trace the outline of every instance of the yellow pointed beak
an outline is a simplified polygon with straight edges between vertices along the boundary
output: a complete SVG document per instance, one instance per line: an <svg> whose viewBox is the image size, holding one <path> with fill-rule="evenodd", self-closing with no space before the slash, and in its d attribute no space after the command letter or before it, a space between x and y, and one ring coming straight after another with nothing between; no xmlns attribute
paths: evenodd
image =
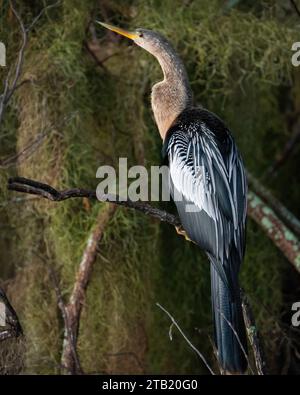
<svg viewBox="0 0 300 395"><path fill-rule="evenodd" d="M134 33L135 32L130 32L120 28L116 27L112 25L97 21L95 21L99 24L108 29L126 37L133 40L137 38L138 38L138 34Z"/></svg>

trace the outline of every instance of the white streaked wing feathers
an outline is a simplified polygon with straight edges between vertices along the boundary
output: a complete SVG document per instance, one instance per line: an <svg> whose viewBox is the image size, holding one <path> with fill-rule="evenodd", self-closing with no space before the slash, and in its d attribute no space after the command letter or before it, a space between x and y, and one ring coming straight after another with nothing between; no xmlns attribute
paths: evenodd
<svg viewBox="0 0 300 395"><path fill-rule="evenodd" d="M174 133L170 140L168 147L168 152L171 182L173 183L174 189L184 196L185 200L189 201L195 205L199 211L203 210L215 222L216 244L216 249L217 257L223 258L223 251L227 257L232 238L242 259L243 247L241 247L241 240L244 236L246 209L245 198L247 191L244 172L242 163L230 136L227 137L231 140L231 148L225 164L223 158L212 133L202 122L197 125L199 132L195 132L195 127L190 133L179 131ZM218 196L220 185L216 183L216 175L221 180L226 192L225 197L230 208L231 214L231 218L227 218L222 212ZM242 198L238 195L238 182L241 182ZM240 174L236 174L239 170Z"/></svg>

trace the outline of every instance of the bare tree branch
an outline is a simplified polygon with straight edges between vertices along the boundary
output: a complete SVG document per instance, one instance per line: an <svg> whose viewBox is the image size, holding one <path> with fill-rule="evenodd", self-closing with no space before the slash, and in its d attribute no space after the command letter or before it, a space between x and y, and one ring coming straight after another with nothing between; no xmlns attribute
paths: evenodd
<svg viewBox="0 0 300 395"><path fill-rule="evenodd" d="M16 191L40 196L52 201L63 201L71 198L86 197L90 199L97 199L96 191L79 188L68 189L59 191L50 186L49 185L32 180L20 177L9 178L8 185L8 189ZM134 202L129 199L125 201L121 200L118 196L110 195L104 195L103 200L125 207L136 210L164 222L166 222L174 226L180 226L180 221L178 217L165 211L158 209L147 203L141 202L140 201Z"/></svg>
<svg viewBox="0 0 300 395"><path fill-rule="evenodd" d="M299 219L295 217L295 215L288 210L273 194L260 183L251 173L247 172L247 176L248 182L253 191L267 203L275 212L286 225L290 228L300 237L300 223Z"/></svg>
<svg viewBox="0 0 300 395"><path fill-rule="evenodd" d="M256 326L253 313L248 299L243 290L241 290L241 295L244 320L246 327L248 336L253 352L257 371L259 375L266 375L266 363L263 349L260 338L259 333Z"/></svg>
<svg viewBox="0 0 300 395"><path fill-rule="evenodd" d="M25 47L26 47L28 39L27 31L21 18L14 6L13 1L10 1L10 5L13 13L17 20L19 24L22 36L22 42L21 47L18 54L18 57L16 65L15 73L13 81L9 90L7 93L6 97L3 97L4 104L7 105L14 92L18 82L21 72L21 68L23 64ZM1 122L1 113L0 115L0 124Z"/></svg>
<svg viewBox="0 0 300 395"><path fill-rule="evenodd" d="M290 2L294 8L295 11L298 16L300 17L300 11L295 1L296 0L290 0Z"/></svg>
<svg viewBox="0 0 300 395"><path fill-rule="evenodd" d="M27 32L29 32L43 15L44 13L50 9L58 6L61 5L61 0L60 0L55 3L48 5L43 8L42 9L39 14L35 17L31 23L26 29Z"/></svg>
<svg viewBox="0 0 300 395"><path fill-rule="evenodd" d="M268 205L262 201L259 196L252 191L248 192L248 215L265 231L268 236L281 251L293 266L300 272L300 241L296 236L282 221ZM85 197L93 199L97 197L95 191L80 188L68 189L62 191L58 191L49 185L24 178L17 177L9 179L8 189L41 196L52 201L62 201L70 198L79 197ZM122 201L118 196L106 195L103 200L132 209L134 209L159 220L180 228L181 224L177 216L156 208L147 203L141 202L134 202L130 200Z"/></svg>
<svg viewBox="0 0 300 395"><path fill-rule="evenodd" d="M74 357L76 355L76 348L82 308L84 304L87 287L90 280L95 260L96 259L98 246L103 236L104 231L116 210L116 205L107 205L105 209L100 210L96 223L89 237L76 275L76 279L68 302L65 306L60 300L61 308L65 322L65 328L61 363L67 370L70 374L78 373L78 363Z"/></svg>
<svg viewBox="0 0 300 395"><path fill-rule="evenodd" d="M43 129L38 135L27 144L24 148L20 150L15 154L8 157L0 160L0 169L6 169L21 164L35 153L44 141L45 139L50 133L53 129L57 134L57 129L62 127L69 123L73 118L75 116L76 112L64 117L62 121L57 124L51 124Z"/></svg>
<svg viewBox="0 0 300 395"><path fill-rule="evenodd" d="M17 57L16 64L10 68L4 84L4 90L0 98L0 124L1 124L6 106L7 106L14 93L24 82L18 83L21 75L24 59L25 49L27 45L28 41L28 34L29 32L44 13L48 9L58 6L60 3L60 1L48 6L44 7L39 14L35 17L27 29L20 15L16 9L13 1L11 0L10 5L12 11L19 24L22 37L22 41L20 49ZM12 82L10 83L11 76L13 73L14 68L14 74Z"/></svg>
<svg viewBox="0 0 300 395"><path fill-rule="evenodd" d="M107 71L106 67L104 66L103 61L102 61L98 58L96 54L91 48L88 42L87 41L83 41L83 45L84 47L94 60L98 66L100 66L103 70Z"/></svg>
<svg viewBox="0 0 300 395"><path fill-rule="evenodd" d="M76 345L76 341L70 322L65 303L63 299L57 276L52 266L48 264L49 271L53 284L57 299L58 307L60 309L61 313L64 323L64 345L67 338L67 340L70 352L70 358L72 361L72 366L66 365L62 365L63 369L64 369L70 374L83 374L83 373L77 352ZM45 261L41 256L40 258Z"/></svg>
<svg viewBox="0 0 300 395"><path fill-rule="evenodd" d="M264 231L267 235L283 254L299 273L300 271L300 242L296 235L288 228L268 205L257 195L252 191L248 191L248 214Z"/></svg>
<svg viewBox="0 0 300 395"><path fill-rule="evenodd" d="M48 131L44 131L44 132L39 133L37 137L32 141L24 148L16 154L13 155L0 161L0 169L6 169L21 163L33 154L38 148L41 145L48 133Z"/></svg>

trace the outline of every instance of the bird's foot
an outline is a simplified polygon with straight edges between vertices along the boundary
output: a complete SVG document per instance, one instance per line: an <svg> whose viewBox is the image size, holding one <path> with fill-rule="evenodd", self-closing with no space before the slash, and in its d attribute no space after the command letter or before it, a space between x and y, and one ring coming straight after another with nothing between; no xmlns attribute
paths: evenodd
<svg viewBox="0 0 300 395"><path fill-rule="evenodd" d="M178 234L182 236L184 236L187 241L191 241L191 240L187 235L185 231L182 226L178 226L174 227L176 228L177 235Z"/></svg>

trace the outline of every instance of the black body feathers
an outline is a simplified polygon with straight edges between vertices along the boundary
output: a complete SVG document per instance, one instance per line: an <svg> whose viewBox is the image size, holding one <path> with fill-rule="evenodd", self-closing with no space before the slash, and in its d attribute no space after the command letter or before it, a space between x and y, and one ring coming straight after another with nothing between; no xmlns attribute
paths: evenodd
<svg viewBox="0 0 300 395"><path fill-rule="evenodd" d="M232 136L222 121L215 114L203 109L192 108L186 110L178 117L169 130L165 139L163 147L163 156L168 162L170 170L170 180L171 192L184 228L190 239L194 241L201 249L205 250L211 263L211 281L212 303L216 346L220 363L223 369L230 372L243 372L247 365L245 355L247 348L246 338L239 293L238 274L244 256L245 245L247 184L242 161Z"/></svg>

